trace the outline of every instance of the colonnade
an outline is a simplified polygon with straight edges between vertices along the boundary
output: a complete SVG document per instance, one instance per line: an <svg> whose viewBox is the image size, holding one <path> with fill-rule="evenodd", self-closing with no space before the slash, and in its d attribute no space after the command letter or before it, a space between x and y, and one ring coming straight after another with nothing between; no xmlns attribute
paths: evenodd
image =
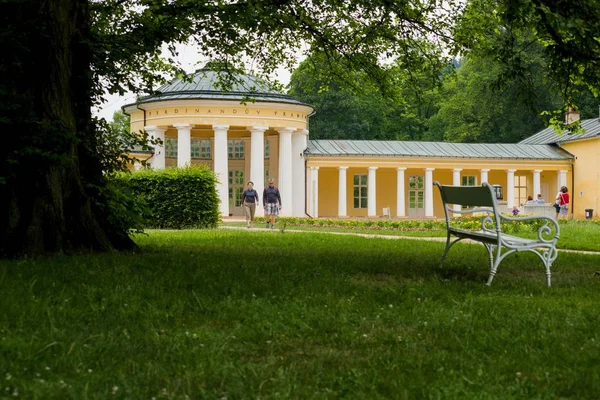
<svg viewBox="0 0 600 400"><path fill-rule="evenodd" d="M274 128L279 134L279 151L278 180L277 184L282 198L282 205L281 216L303 216L305 212L305 168L303 153L307 146L308 130L289 127L278 127ZM213 165L214 171L218 178L217 190L220 201L220 211L223 216L229 216L229 200L228 175L229 171L228 150L228 133L230 126L222 124L214 124L212 127L214 136ZM253 181L255 189L261 198L265 183L264 155L265 131L271 128L265 126L251 126L246 128L250 133L250 169L248 181ZM177 130L177 165L180 167L191 164L191 137L192 125L182 123L173 125ZM151 160L151 166L155 169L165 169L165 151L164 147L166 127L152 126L146 126L145 129L151 138L160 139L161 144L154 145L154 154ZM257 215L263 215L263 210L261 206L257 210Z"/></svg>
<svg viewBox="0 0 600 400"><path fill-rule="evenodd" d="M319 217L319 166L310 166L309 170L308 189L309 187L308 208L309 214L314 217ZM379 216L377 205L377 172L381 167L371 165L368 169L367 188L367 216L372 217ZM424 178L424 203L425 217L434 217L434 172L436 168L423 168ZM396 209L396 217L403 217L407 216L406 201L406 179L405 175L408 167L396 167L397 178ZM348 217L347 203L347 172L350 166L337 166L339 180L338 185L338 217ZM515 175L517 169L504 169L506 173L506 182L505 197L507 210L512 209L515 205ZM533 175L533 183L532 192L534 196L541 193L541 174L543 170L538 169L531 171ZM452 185L461 186L461 168L453 168L452 173ZM557 183L558 188L567 184L567 170L558 170ZM479 169L479 180L478 185L488 181L488 175L491 169ZM455 211L461 211L460 206L455 206ZM547 200L547 202L553 202L553 197Z"/></svg>

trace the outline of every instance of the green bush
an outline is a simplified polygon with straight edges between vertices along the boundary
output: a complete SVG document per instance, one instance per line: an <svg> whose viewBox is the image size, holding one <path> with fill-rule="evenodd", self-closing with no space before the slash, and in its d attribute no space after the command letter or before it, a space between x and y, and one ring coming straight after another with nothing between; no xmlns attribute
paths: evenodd
<svg viewBox="0 0 600 400"><path fill-rule="evenodd" d="M219 220L219 200L216 190L216 176L207 166L191 166L184 168L172 168L158 171L150 170L139 171L131 174L123 175L119 178L130 193L136 197L141 207L145 208L144 223L145 228L168 228L173 229L196 228L215 228Z"/></svg>

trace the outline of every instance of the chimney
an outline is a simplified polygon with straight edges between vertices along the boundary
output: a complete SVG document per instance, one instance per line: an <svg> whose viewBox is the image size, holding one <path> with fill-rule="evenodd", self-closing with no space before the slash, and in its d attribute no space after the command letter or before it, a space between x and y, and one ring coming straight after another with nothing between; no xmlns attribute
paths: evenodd
<svg viewBox="0 0 600 400"><path fill-rule="evenodd" d="M568 125L580 120L580 112L571 107L570 106L568 111L565 115L565 124Z"/></svg>

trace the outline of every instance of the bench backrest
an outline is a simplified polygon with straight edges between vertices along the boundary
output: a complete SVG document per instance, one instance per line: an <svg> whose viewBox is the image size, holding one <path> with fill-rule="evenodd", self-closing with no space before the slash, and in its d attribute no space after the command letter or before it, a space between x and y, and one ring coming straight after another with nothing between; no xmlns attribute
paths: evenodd
<svg viewBox="0 0 600 400"><path fill-rule="evenodd" d="M496 222L499 227L499 216L495 193L491 185L485 182L480 186L456 186L442 185L437 181L433 183L439 188L443 204L447 224L450 225L450 219L449 212L456 212L448 205L460 205L466 207L476 207L472 209L462 213L485 212L489 214L494 214L496 218Z"/></svg>

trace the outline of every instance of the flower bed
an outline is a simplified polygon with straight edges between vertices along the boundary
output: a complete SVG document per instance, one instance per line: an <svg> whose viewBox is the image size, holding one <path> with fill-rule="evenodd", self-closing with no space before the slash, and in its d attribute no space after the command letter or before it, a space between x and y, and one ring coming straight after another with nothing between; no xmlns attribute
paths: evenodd
<svg viewBox="0 0 600 400"><path fill-rule="evenodd" d="M367 230L417 231L434 231L445 230L446 227L445 220L439 219L398 219L394 220L378 219L337 219L333 218L323 219L304 218L294 217L279 217L278 224L291 227L320 227L344 229ZM536 232L543 223L539 221L525 220L524 221L506 222L502 223L502 229L504 233ZM481 217L470 216L453 218L455 226L462 229L477 230L481 229L482 219ZM262 217L257 217L257 223L264 223L265 219Z"/></svg>

